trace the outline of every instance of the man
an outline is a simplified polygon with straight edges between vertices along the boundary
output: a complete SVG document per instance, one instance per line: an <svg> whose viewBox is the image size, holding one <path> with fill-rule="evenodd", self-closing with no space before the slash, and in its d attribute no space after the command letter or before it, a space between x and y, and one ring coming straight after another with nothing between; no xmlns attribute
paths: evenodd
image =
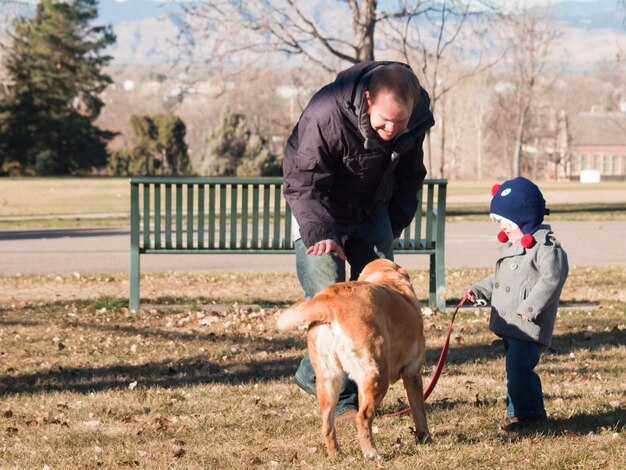
<svg viewBox="0 0 626 470"><path fill-rule="evenodd" d="M398 62L362 62L340 73L335 80L318 91L308 104L287 142L283 162L284 194L295 219L295 242L297 275L308 299L329 285L346 280L345 261L350 264L350 280L356 280L366 263L380 257L393 260L393 241L413 219L417 206L417 196L426 174L422 146L425 134L434 124L428 96L409 66ZM353 417L358 407L358 392L354 383L346 379L337 407L337 416ZM315 376L309 358L305 355L296 374L296 383L309 393L315 394Z"/></svg>

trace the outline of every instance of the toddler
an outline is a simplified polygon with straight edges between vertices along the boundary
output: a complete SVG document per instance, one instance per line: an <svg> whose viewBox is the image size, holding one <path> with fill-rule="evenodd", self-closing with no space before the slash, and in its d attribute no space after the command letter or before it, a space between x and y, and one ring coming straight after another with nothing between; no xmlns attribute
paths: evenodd
<svg viewBox="0 0 626 470"><path fill-rule="evenodd" d="M547 420L540 377L534 370L539 361L542 346L550 346L560 295L568 274L568 262L566 252L554 237L550 225L543 225L544 215L549 214L542 193L534 183L524 177L518 177L493 187L490 208L490 217L501 225L498 240L503 243L493 274L470 287L467 292L470 302L486 301L491 303L490 330L503 339L506 357L507 418L501 421L500 426L503 430L511 431Z"/></svg>

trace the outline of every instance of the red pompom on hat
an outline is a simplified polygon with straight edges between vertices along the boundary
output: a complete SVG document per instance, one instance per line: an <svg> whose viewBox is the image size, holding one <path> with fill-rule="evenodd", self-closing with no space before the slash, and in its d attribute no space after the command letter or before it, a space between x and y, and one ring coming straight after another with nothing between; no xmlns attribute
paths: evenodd
<svg viewBox="0 0 626 470"><path fill-rule="evenodd" d="M497 235L497 237L498 241L502 243L506 243L509 239L507 235L504 231L500 231Z"/></svg>
<svg viewBox="0 0 626 470"><path fill-rule="evenodd" d="M492 197L496 195L498 191L501 186L501 184L499 183L497 183L493 185L491 191L491 195Z"/></svg>
<svg viewBox="0 0 626 470"><path fill-rule="evenodd" d="M532 234L524 234L520 240L521 246L527 249L532 248L536 243L536 241Z"/></svg>

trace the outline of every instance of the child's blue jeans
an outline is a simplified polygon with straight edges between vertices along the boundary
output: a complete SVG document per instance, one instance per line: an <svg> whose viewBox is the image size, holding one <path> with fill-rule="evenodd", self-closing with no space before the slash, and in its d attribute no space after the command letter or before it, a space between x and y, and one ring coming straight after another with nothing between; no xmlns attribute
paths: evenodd
<svg viewBox="0 0 626 470"><path fill-rule="evenodd" d="M393 236L388 214L384 213L372 222L364 224L345 225L340 228L349 236L342 247L348 259L351 269L351 280L356 279L366 264L378 258L385 258L393 260ZM326 254L319 256L306 254L307 248L301 239L295 241L297 276L308 300L318 292L332 284L346 280L346 272L345 263L334 253ZM336 411L337 415L352 408L358 410L358 390L356 384L346 377L338 401ZM296 383L302 388L311 394L315 394L315 373L309 358L306 353L300 364L295 376Z"/></svg>
<svg viewBox="0 0 626 470"><path fill-rule="evenodd" d="M534 370L539 361L541 352L541 345L534 342L505 337L503 339L506 357L507 416L512 417L523 418L538 415L545 415L545 410L540 377Z"/></svg>

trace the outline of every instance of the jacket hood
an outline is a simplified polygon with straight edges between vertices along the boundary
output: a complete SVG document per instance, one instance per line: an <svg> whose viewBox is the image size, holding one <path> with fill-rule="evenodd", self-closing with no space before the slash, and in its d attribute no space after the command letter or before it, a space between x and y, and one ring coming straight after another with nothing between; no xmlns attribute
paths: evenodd
<svg viewBox="0 0 626 470"><path fill-rule="evenodd" d="M364 139L364 148L368 149L378 145L384 144L371 127L366 104L365 95L371 76L375 69L389 65L395 64L410 68L405 63L390 61L371 61L360 63L339 73L334 83L336 99L340 106L344 115L354 124ZM427 131L434 125L434 118L429 108L430 100L427 92L420 86L420 100L412 111L407 130L395 138L393 143L394 151L401 153L403 147L412 144L413 140Z"/></svg>

